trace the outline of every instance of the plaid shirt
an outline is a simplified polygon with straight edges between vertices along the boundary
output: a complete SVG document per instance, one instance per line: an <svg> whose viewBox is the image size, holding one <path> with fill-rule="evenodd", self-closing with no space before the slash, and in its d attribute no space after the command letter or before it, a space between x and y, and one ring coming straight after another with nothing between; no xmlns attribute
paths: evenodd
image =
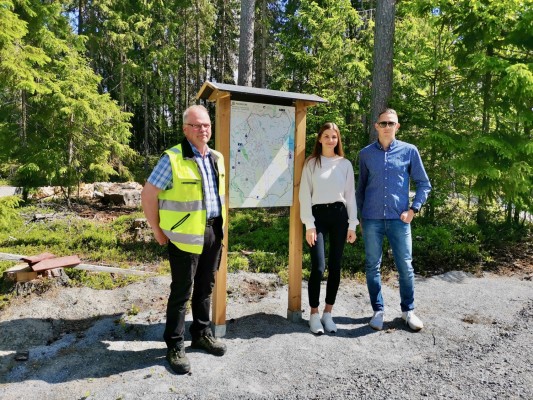
<svg viewBox="0 0 533 400"><path fill-rule="evenodd" d="M202 180L202 187L204 194L204 199L207 212L207 218L209 219L217 217L221 215L221 207L218 192L216 174L212 160L211 154L209 150L203 158L198 150L191 144L195 160L199 168ZM170 157L165 153L160 159L149 177L147 181L161 190L167 190L172 188L172 171L170 163Z"/></svg>

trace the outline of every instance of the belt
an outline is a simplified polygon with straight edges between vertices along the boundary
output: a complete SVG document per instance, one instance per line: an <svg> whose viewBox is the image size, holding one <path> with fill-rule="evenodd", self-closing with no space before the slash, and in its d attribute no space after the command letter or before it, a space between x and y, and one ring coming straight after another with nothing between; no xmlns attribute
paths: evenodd
<svg viewBox="0 0 533 400"><path fill-rule="evenodd" d="M336 209L344 207L346 205L342 202L336 202L334 203L316 204L312 206L312 208L317 209L331 209L335 208Z"/></svg>
<svg viewBox="0 0 533 400"><path fill-rule="evenodd" d="M221 218L219 217L213 217L215 218L207 219L206 224L206 226L212 226Z"/></svg>

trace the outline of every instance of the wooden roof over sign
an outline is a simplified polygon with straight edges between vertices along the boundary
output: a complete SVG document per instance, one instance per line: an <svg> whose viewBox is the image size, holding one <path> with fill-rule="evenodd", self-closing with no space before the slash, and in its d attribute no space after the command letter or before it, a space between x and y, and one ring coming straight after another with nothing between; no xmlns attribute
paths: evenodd
<svg viewBox="0 0 533 400"><path fill-rule="evenodd" d="M243 86L218 83L206 81L201 88L196 97L199 99L213 101L228 94L232 95L230 100L271 104L284 105L288 106L299 100L311 103L327 103L328 101L318 96L299 93L281 91Z"/></svg>

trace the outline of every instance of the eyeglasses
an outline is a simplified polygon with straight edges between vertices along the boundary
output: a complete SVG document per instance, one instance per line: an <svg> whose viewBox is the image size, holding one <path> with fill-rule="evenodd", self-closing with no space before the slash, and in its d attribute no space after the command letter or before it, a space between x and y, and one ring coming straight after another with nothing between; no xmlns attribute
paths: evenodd
<svg viewBox="0 0 533 400"><path fill-rule="evenodd" d="M377 123L381 128L384 128L388 126L388 127L392 127L396 126L397 122L391 121L382 121Z"/></svg>
<svg viewBox="0 0 533 400"><path fill-rule="evenodd" d="M202 128L205 129L209 129L211 128L211 124L193 124L187 123L186 125L190 126L193 130L201 130Z"/></svg>

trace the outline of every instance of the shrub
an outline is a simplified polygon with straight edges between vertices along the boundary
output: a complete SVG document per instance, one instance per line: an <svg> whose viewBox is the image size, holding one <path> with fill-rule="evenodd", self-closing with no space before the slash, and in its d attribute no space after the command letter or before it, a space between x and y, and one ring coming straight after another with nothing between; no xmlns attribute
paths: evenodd
<svg viewBox="0 0 533 400"><path fill-rule="evenodd" d="M482 249L479 229L475 224L448 226L437 226L420 224L414 226L412 231L413 241L413 263L416 272L425 275L429 275L441 273L453 270L478 271L482 262L487 255Z"/></svg>
<svg viewBox="0 0 533 400"><path fill-rule="evenodd" d="M6 197L0 198L0 230L9 229L13 227L13 225L20 221L17 208L18 208L20 202L20 198L16 196L10 196Z"/></svg>
<svg viewBox="0 0 533 400"><path fill-rule="evenodd" d="M249 269L249 263L248 259L244 256L239 254L234 253L230 253L229 255L228 253L228 271L231 272L244 271L248 271Z"/></svg>

